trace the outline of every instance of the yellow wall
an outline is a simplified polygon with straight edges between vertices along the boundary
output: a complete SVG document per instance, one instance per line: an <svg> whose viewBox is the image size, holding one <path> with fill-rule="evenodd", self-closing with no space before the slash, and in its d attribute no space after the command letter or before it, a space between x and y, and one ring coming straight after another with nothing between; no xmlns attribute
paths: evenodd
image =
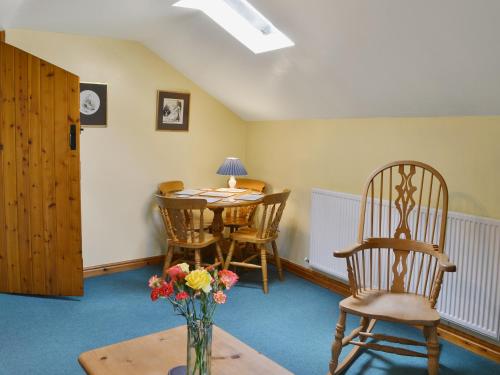
<svg viewBox="0 0 500 375"><path fill-rule="evenodd" d="M183 179L187 186L215 186L224 184L224 178L216 175L215 171L227 155L245 157L246 124L217 101L139 43L112 39L19 30L6 30L6 41L11 44L47 60L80 76L81 81L108 83L108 128L85 129L81 139L83 246L84 265L88 266L158 255L164 246L161 226L153 212L151 195L155 192L157 183L163 180ZM156 98L158 89L191 92L190 132L155 132Z"/></svg>
<svg viewBox="0 0 500 375"><path fill-rule="evenodd" d="M316 187L361 195L365 180L373 169L387 162L404 159L412 159L426 162L439 170L446 180L449 188L451 210L500 219L500 117L464 117L460 118L393 118L255 122L249 125L247 144L247 165L255 176L271 183L275 190L288 186L293 191L284 216L281 235L281 248L284 256L296 263L303 264L309 250L310 189Z"/></svg>
<svg viewBox="0 0 500 375"><path fill-rule="evenodd" d="M309 250L309 217L311 188L316 187L359 194L369 173L381 164L398 159L414 159L430 163L443 174L449 185L451 210L500 219L500 200L498 190L500 183L500 117L349 119L257 122L247 124L149 50L138 43L111 39L19 30L7 30L7 42L33 53L79 75L82 81L108 82L109 126L104 129L86 129L81 139L84 263L88 266L160 254L164 246L159 220L154 214L150 197L159 181L182 178L188 186L222 185L226 179L216 176L215 171L225 156L233 155L242 157L252 177L268 181L275 190L288 186L293 191L286 211L280 236L280 246L285 257L301 265ZM186 133L154 131L157 89L187 91L191 93L190 131Z"/></svg>

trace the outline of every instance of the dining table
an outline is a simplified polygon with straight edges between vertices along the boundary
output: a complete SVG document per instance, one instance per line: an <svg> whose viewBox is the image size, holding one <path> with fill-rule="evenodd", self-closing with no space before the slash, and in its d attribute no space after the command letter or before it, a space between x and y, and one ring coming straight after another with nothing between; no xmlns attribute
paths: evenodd
<svg viewBox="0 0 500 375"><path fill-rule="evenodd" d="M247 189L217 188L202 188L200 189L185 189L181 191L173 192L168 195L169 197L184 198L198 198L207 200L207 208L213 212L213 220L210 227L212 235L223 239L224 223L223 213L225 209L239 207L252 206L260 203L266 195L260 192Z"/></svg>

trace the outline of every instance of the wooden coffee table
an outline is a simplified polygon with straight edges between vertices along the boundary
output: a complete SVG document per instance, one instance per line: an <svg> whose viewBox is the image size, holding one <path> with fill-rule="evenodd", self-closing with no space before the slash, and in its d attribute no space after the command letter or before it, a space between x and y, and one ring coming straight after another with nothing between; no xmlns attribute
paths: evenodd
<svg viewBox="0 0 500 375"><path fill-rule="evenodd" d="M81 354L78 359L80 364L88 375L106 375L110 374L131 375L167 375L169 369L186 363L186 344L187 334L186 325L172 329L126 341L89 351ZM221 329L214 326L213 335L212 360L212 375L258 375L262 374L277 375L288 375L293 374Z"/></svg>

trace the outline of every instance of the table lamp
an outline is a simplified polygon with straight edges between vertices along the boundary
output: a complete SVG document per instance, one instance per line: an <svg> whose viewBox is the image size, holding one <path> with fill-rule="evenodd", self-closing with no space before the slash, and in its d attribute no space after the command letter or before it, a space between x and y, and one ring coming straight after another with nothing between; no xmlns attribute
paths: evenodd
<svg viewBox="0 0 500 375"><path fill-rule="evenodd" d="M224 162L217 171L217 174L221 175L230 176L228 184L230 188L235 188L236 182L235 176L240 176L247 175L247 172L245 168L239 158L233 157L227 157Z"/></svg>

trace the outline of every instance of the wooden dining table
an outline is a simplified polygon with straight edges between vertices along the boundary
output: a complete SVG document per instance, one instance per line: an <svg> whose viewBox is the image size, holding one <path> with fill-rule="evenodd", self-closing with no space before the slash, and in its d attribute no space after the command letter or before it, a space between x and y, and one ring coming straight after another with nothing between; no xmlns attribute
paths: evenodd
<svg viewBox="0 0 500 375"><path fill-rule="evenodd" d="M211 210L214 215L212 223L210 228L213 235L221 238L223 237L224 225L223 213L225 209L237 207L242 207L255 205L260 203L266 194L248 189L232 193L219 190L226 188L205 188L203 189L186 189L182 191L169 194L168 197L191 198L199 198L203 199L208 198L222 198L214 202L207 202L207 208ZM239 196L242 197L247 195L260 195L259 199L249 201L249 200L238 199ZM225 197L216 197L208 194L215 194L217 193L227 193L232 195ZM200 192L196 194L181 194L184 192L193 192L198 191Z"/></svg>

